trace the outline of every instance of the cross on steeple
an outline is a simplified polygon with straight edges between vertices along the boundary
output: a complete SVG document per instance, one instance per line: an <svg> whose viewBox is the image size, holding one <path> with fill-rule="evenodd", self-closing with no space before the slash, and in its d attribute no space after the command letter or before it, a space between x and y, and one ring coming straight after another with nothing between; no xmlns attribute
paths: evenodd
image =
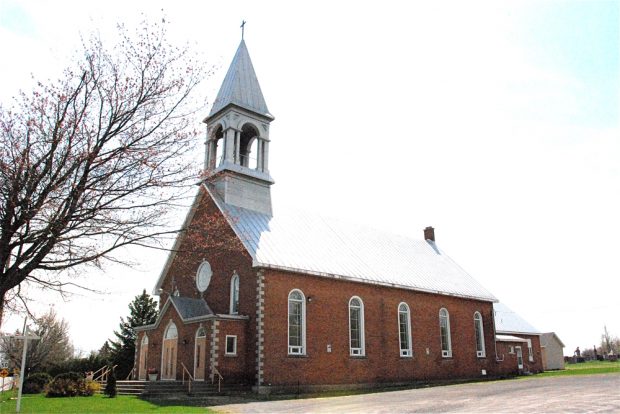
<svg viewBox="0 0 620 414"><path fill-rule="evenodd" d="M242 30L242 40L244 40L244 27L246 23L246 21L244 20L242 20L242 25L241 23L240 27Z"/></svg>

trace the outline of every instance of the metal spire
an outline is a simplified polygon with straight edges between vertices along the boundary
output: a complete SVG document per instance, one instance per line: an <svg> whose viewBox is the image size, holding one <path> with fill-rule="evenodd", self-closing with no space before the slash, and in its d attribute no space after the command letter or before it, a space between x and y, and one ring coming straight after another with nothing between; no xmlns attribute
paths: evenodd
<svg viewBox="0 0 620 414"><path fill-rule="evenodd" d="M242 33L242 40L244 40L244 27L246 23L246 21L244 20L242 20L242 24L240 26Z"/></svg>

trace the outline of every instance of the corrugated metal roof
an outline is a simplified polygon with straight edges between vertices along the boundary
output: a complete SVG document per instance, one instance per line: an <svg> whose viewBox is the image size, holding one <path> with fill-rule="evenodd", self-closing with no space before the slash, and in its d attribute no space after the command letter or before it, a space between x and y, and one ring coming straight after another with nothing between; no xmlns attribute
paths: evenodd
<svg viewBox="0 0 620 414"><path fill-rule="evenodd" d="M225 204L213 191L209 191L216 202L225 213L231 225L244 244L257 267L267 267L325 276L406 288L435 293L492 301L496 301L495 297L437 247L434 242L412 239L379 231L363 226L317 216L306 212L278 210L275 217Z"/></svg>
<svg viewBox="0 0 620 414"><path fill-rule="evenodd" d="M209 117L214 115L229 104L234 104L265 116L269 118L273 118L268 109L257 78L246 46L244 40L242 40L233 59L222 84L210 113Z"/></svg>
<svg viewBox="0 0 620 414"><path fill-rule="evenodd" d="M501 303L495 303L493 304L495 319L495 324L496 332L534 334L538 335L540 332L521 317L505 305Z"/></svg>

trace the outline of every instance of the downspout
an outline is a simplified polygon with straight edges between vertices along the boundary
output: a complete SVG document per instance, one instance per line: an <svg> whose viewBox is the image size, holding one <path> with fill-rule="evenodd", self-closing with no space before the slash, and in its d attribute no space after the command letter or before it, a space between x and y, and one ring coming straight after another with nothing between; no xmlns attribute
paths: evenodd
<svg viewBox="0 0 620 414"><path fill-rule="evenodd" d="M495 358L496 362L499 363L504 361L504 356L503 354L501 360L498 356L497 351L497 341L496 336L497 336L495 324L495 310L492 310L492 317L493 331L494 335L493 338L494 342Z"/></svg>

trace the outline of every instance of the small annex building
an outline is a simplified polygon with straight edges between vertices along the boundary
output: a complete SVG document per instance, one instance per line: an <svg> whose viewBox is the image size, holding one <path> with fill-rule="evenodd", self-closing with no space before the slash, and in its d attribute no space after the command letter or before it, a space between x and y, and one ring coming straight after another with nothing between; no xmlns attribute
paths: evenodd
<svg viewBox="0 0 620 414"><path fill-rule="evenodd" d="M543 359L540 341L541 333L518 314L502 303L493 303L496 338L496 347L499 361L501 361L499 374L507 374L535 373L543 371Z"/></svg>
<svg viewBox="0 0 620 414"><path fill-rule="evenodd" d="M416 240L298 211L272 209L270 191L274 181L269 173L270 124L274 119L266 105L245 42L241 41L209 115L204 120L207 126L205 177L153 292L160 297L160 315L154 324L137 328L136 377L145 380L148 371L157 371L159 380L179 380L185 371L199 381L221 376L225 382L251 384L257 392L330 386L355 386L502 375L509 370L495 349L497 344L518 332L495 330L498 323L497 299L454 261L436 244L434 228L428 227ZM518 344L540 364L539 334L531 332L505 344ZM529 370L538 369L536 363L528 363Z"/></svg>
<svg viewBox="0 0 620 414"><path fill-rule="evenodd" d="M564 360L564 352L563 350L565 346L555 332L547 332L540 335L543 364L543 370L561 370L565 369Z"/></svg>

